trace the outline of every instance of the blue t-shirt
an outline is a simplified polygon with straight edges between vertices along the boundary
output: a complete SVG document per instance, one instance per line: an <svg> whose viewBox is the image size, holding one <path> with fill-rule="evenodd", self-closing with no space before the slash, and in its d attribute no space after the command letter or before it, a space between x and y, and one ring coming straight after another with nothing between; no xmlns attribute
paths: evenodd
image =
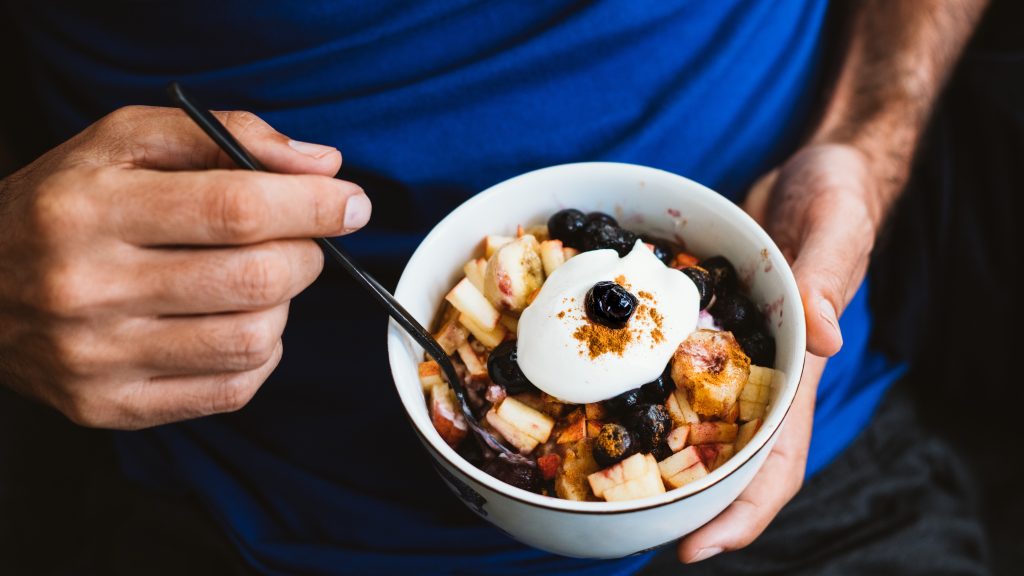
<svg viewBox="0 0 1024 576"><path fill-rule="evenodd" d="M212 107L253 110L292 138L337 145L346 157L342 175L364 183L375 204L371 227L343 241L378 274L393 278L426 230L470 194L516 174L552 164L589 160L631 161L687 175L738 201L755 178L791 153L814 111L827 0L684 0L660 2L493 1L451 0L437 2L328 0L289 2L269 0L85 3L68 0L11 5L28 38L38 94L56 139L66 138L117 106L134 103L165 104L163 86L176 78ZM153 488L191 493L203 503L249 562L268 573L337 573L626 574L636 570L648 556L603 562L561 558L522 546L466 511L438 479L407 423L390 381L385 352L385 316L346 277L330 269L293 303L282 364L245 410L118 436L124 471ZM827 464L861 430L899 369L868 349L870 318L863 288L840 320L846 346L830 363L821 384L808 474Z"/></svg>

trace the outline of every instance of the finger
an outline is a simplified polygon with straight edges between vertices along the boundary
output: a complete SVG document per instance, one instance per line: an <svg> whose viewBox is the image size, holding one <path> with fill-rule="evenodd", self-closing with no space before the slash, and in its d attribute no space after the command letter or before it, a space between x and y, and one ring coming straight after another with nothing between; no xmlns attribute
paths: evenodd
<svg viewBox="0 0 1024 576"><path fill-rule="evenodd" d="M147 376L222 374L252 370L264 365L272 356L280 340L287 321L289 303L285 302L267 310L204 316L166 318L148 321L132 334L134 355L130 363Z"/></svg>
<svg viewBox="0 0 1024 576"><path fill-rule="evenodd" d="M248 403L279 363L283 353L283 347L279 340L268 360L262 365L250 371L204 376L188 376L150 379L139 383L131 393L132 405L132 416L123 428L134 429L152 426L219 413L239 410Z"/></svg>
<svg viewBox="0 0 1024 576"><path fill-rule="evenodd" d="M862 221L856 214L859 204L851 203L847 206L812 207L808 227L796 251L798 255L792 266L802 297L807 325L807 350L818 356L832 356L840 350L843 341L838 319L863 280L870 254L874 230L866 220ZM820 204L837 202L841 200L833 199Z"/></svg>
<svg viewBox="0 0 1024 576"><path fill-rule="evenodd" d="M188 315L257 310L274 306L290 300L307 287L317 278L323 267L323 252L310 240L283 240L236 248L147 250L147 262L137 268L135 299L126 306L131 313L141 316Z"/></svg>
<svg viewBox="0 0 1024 576"><path fill-rule="evenodd" d="M817 384L825 365L824 359L808 355L799 390L775 445L762 467L741 495L713 520L681 540L678 549L680 561L687 563L699 562L724 551L736 550L745 547L755 540L800 489L805 472L812 425Z"/></svg>
<svg viewBox="0 0 1024 576"><path fill-rule="evenodd" d="M105 148L109 161L114 164L125 163L138 167L162 170L198 170L214 168L237 168L236 164L182 111L176 108L130 106L118 110L100 120L90 129ZM277 131L255 114L242 111L213 113L237 139L271 172L314 174L332 176L338 173L342 160L340 152L331 146L295 141Z"/></svg>
<svg viewBox="0 0 1024 576"><path fill-rule="evenodd" d="M290 175L220 170L167 173L145 170L121 173L109 186L110 217L119 236L127 242L141 246L174 245L223 245L248 244L279 238L330 237L348 233L364 226L369 219L372 207L362 189L350 182L314 175Z"/></svg>

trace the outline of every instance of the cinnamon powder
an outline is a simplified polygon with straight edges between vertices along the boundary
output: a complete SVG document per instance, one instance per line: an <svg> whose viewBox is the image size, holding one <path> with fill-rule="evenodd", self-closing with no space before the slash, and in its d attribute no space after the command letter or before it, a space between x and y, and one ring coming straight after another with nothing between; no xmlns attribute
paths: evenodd
<svg viewBox="0 0 1024 576"><path fill-rule="evenodd" d="M607 353L611 353L621 356L628 345L632 340L632 332L627 329L614 329L592 322L588 321L575 330L573 337L585 345L591 359Z"/></svg>

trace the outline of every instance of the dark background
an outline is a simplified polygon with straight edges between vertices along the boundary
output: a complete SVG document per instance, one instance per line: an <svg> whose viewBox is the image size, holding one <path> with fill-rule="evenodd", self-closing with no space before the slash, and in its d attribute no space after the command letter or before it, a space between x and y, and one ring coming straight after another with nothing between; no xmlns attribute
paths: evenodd
<svg viewBox="0 0 1024 576"><path fill-rule="evenodd" d="M1024 412L1024 380L1018 367L1021 327L1021 275L1013 269L1021 265L1021 197L1024 192L1024 2L997 0L986 16L937 109L920 150L914 176L878 246L872 269L872 305L877 318L875 343L894 356L913 363L907 382L932 430L953 442L977 477L978 503L988 528L993 566L997 574L1019 574L1024 563L1024 451L1020 417ZM16 396L0 386L0 574L77 574L102 566L105 572L119 572L126 567L111 564L109 549L140 538L157 539L178 553L179 566L163 566L165 572L195 573L190 558L232 554L213 530L176 531L176 524L206 525L188 503L156 501L121 482L108 432L78 428L54 412ZM15 163L28 163L49 146L44 132L32 128L38 113L22 79L26 76L17 35L0 9L0 54L6 55L0 99L0 135L20 156ZM166 528L138 520L147 517L166 518Z"/></svg>

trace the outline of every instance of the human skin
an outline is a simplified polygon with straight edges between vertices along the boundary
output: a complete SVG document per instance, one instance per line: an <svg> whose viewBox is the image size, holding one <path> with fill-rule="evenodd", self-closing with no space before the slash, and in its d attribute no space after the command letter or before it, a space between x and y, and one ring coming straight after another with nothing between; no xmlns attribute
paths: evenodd
<svg viewBox="0 0 1024 576"><path fill-rule="evenodd" d="M95 428L134 429L237 409L249 401L280 360L289 301L320 275L323 254L310 238L338 236L362 227L370 217L371 203L358 186L333 178L341 165L341 153L330 147L292 141L249 112L217 113L221 120L274 174L227 170L233 163L179 109L129 106L109 115L0 182L0 382L61 411L74 422Z"/></svg>
<svg viewBox="0 0 1024 576"><path fill-rule="evenodd" d="M761 178L752 189L743 207L768 231L790 262L803 300L807 325L808 352L799 391L778 439L761 470L737 500L711 522L682 539L677 547L680 561L688 563L704 560L724 551L740 549L753 542L801 488L806 468L817 386L828 357L837 353L843 344L838 319L864 279L877 233L908 178L915 148L935 100L987 4L987 0L864 0L850 3L848 38L835 86L819 124L804 146L784 163Z"/></svg>

